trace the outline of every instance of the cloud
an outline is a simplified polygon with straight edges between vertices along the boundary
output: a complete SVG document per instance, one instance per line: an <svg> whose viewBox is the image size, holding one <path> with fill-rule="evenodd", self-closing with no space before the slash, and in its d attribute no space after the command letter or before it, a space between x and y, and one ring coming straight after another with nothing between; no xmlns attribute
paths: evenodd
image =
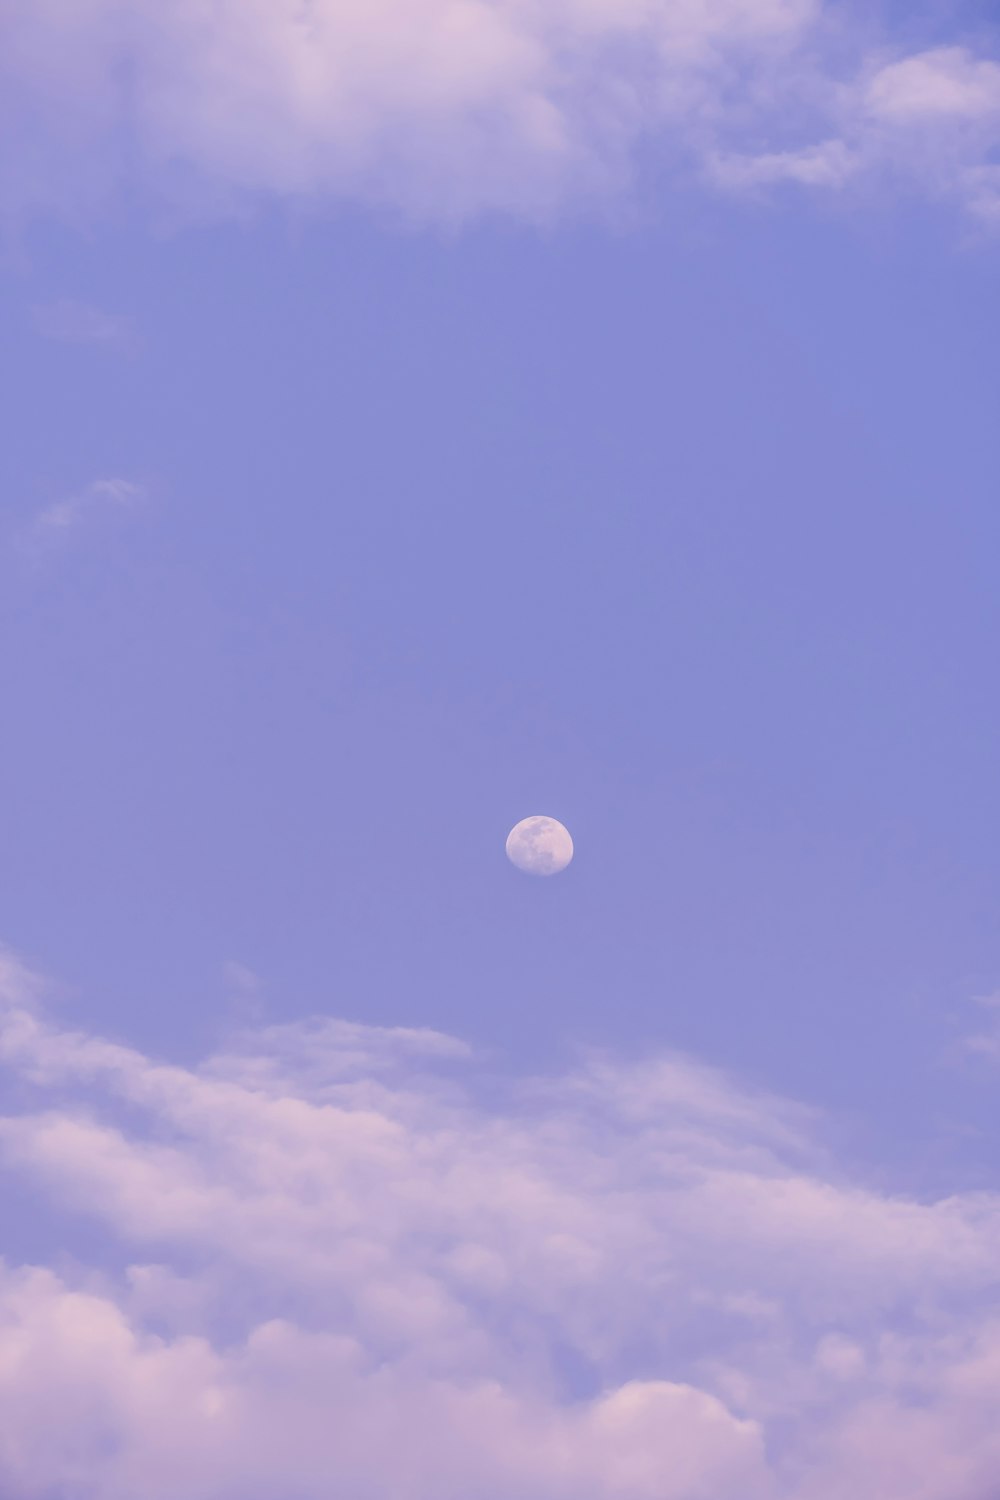
<svg viewBox="0 0 1000 1500"><path fill-rule="evenodd" d="M29 540L35 546L61 538L100 513L110 510L133 508L146 494L141 485L119 478L94 480L82 490L47 507L36 517L30 529Z"/></svg>
<svg viewBox="0 0 1000 1500"><path fill-rule="evenodd" d="M132 345L133 329L129 319L110 314L90 305L70 299L61 299L54 302L37 306L34 310L35 323L38 331L43 337L63 342L94 344L126 350Z"/></svg>
<svg viewBox="0 0 1000 1500"><path fill-rule="evenodd" d="M86 1493L88 1500L274 1500L382 1500L471 1500L822 1500L876 1492L881 1500L990 1500L1000 1459L995 1407L1000 1355L995 1279L1000 1240L1000 1199L982 1194L926 1202L876 1191L832 1163L809 1113L678 1055L635 1064L588 1056L564 1076L503 1083L454 1040L429 1031L382 1029L322 1019L246 1032L195 1068L172 1066L51 1020L38 985L9 955L0 965L0 1062L16 1103L0 1121L0 1166L58 1206L70 1245L77 1220L97 1221L107 1245L99 1264L6 1266L0 1272L0 1490L8 1500Z"/></svg>
<svg viewBox="0 0 1000 1500"><path fill-rule="evenodd" d="M909 122L935 120L1000 120L1000 65L990 60L976 58L964 48L952 47L932 50L885 66L871 80L867 93L867 104L873 114L884 119Z"/></svg>
<svg viewBox="0 0 1000 1500"><path fill-rule="evenodd" d="M0 23L0 120L10 147L0 171L0 202L15 219L41 212L92 214L124 190L157 205L215 214L233 209L245 199L273 195L313 204L348 199L444 223L497 212L534 220L602 207L640 189L642 161L654 158L658 183L666 168L731 188L786 181L813 192L890 178L906 190L947 194L981 213L984 196L974 174L989 168L1000 137L996 107L998 63L962 43L907 53L852 9L810 0L347 0L9 0Z"/></svg>
<svg viewBox="0 0 1000 1500"><path fill-rule="evenodd" d="M985 166L968 169L964 174L963 183L969 208L985 225L1000 224L1000 166Z"/></svg>
<svg viewBox="0 0 1000 1500"><path fill-rule="evenodd" d="M860 161L842 140L833 139L816 145L796 150L768 153L747 157L735 155L717 157L712 163L713 175L723 185L738 189L748 189L780 183L794 183L814 187L840 187L859 171Z"/></svg>
<svg viewBox="0 0 1000 1500"><path fill-rule="evenodd" d="M975 997L973 1003L987 1012L986 1023L962 1038L958 1048L962 1052L989 1059L1000 1059L1000 993Z"/></svg>

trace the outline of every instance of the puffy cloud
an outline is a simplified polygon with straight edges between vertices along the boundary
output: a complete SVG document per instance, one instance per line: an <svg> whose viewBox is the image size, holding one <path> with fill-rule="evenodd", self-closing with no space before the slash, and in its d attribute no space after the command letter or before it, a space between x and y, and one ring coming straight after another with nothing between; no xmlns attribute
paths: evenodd
<svg viewBox="0 0 1000 1500"><path fill-rule="evenodd" d="M205 1339L140 1337L107 1298L72 1292L44 1272L9 1278L0 1298L7 1353L0 1370L8 1432L17 1424L18 1448L5 1473L5 1493L29 1496L78 1478L101 1497L265 1497L427 1495L625 1496L632 1500L710 1497L731 1482L762 1495L766 1477L759 1433L752 1423L735 1421L719 1401L688 1387L661 1382L636 1383L576 1408L554 1406L488 1380L421 1379L398 1365L378 1365L353 1341L333 1334L308 1333L279 1319L261 1323L239 1347L220 1354Z"/></svg>
<svg viewBox="0 0 1000 1500"><path fill-rule="evenodd" d="M458 1043L430 1031L370 1028L326 1019L249 1031L195 1068L157 1063L132 1048L54 1024L33 981L9 956L0 963L0 1059L19 1104L0 1119L0 1162L65 1214L68 1243L81 1215L99 1224L105 1245L98 1264L9 1266L0 1271L0 1492L14 1500L85 1494L89 1500L274 1500L372 1500L387 1493L425 1500L732 1500L835 1500L844 1494L878 1493L880 1500L988 1500L1000 1457L994 1414L1000 1347L994 1288L1000 1240L1000 1199L968 1194L930 1203L887 1194L852 1178L829 1158L812 1115L678 1055L633 1064L587 1056L562 1077L500 1082Z"/></svg>
<svg viewBox="0 0 1000 1500"><path fill-rule="evenodd" d="M913 164L911 128L915 114L951 141L935 188L980 203L967 175L987 166L995 143L997 64L958 45L897 57L884 38L873 63L870 30L818 0L364 0L8 0L0 20L0 123L9 148L0 173L0 194L7 213L91 211L125 182L159 201L217 213L249 194L277 194L312 201L346 197L445 222L498 211L533 219L603 203L631 187L643 151L719 182L747 187L785 179L808 188L839 188L848 177ZM956 144L951 128L957 115L977 120L984 130Z"/></svg>
<svg viewBox="0 0 1000 1500"><path fill-rule="evenodd" d="M872 113L886 119L911 121L936 119L977 120L1000 118L1000 65L992 61L977 58L962 47L935 49L885 66L875 74L868 87L867 103Z"/></svg>

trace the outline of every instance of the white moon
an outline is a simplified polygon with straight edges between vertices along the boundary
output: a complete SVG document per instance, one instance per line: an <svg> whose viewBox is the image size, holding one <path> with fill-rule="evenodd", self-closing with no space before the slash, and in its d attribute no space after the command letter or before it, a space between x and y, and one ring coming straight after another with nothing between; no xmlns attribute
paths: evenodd
<svg viewBox="0 0 1000 1500"><path fill-rule="evenodd" d="M547 876L560 872L570 863L574 851L572 839L567 829L557 820L545 816L535 815L523 819L510 831L506 843L506 855L517 868L530 875Z"/></svg>

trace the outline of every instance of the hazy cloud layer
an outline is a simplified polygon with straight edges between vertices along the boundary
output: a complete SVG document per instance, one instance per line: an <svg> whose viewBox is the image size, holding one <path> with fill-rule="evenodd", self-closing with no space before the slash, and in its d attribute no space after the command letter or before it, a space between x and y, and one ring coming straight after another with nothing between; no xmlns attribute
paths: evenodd
<svg viewBox="0 0 1000 1500"><path fill-rule="evenodd" d="M860 189L875 180L957 199L986 220L1000 213L1000 169L992 161L1000 140L1000 64L961 35L942 46L939 33L922 48L876 31L864 8L801 0L364 0L9 0L0 17L0 133L7 144L0 179L3 206L15 219L38 210L88 213L126 187L159 202L214 214L262 192L311 200L346 197L448 222L491 210L536 218L613 201L633 190L640 159L652 160L660 182L664 165L729 188L760 191L783 181L808 190Z"/></svg>
<svg viewBox="0 0 1000 1500"><path fill-rule="evenodd" d="M54 302L37 306L34 310L35 327L43 337L62 342L97 345L127 353L134 345L134 331L130 320L104 311L91 305L70 299L61 299Z"/></svg>
<svg viewBox="0 0 1000 1500"><path fill-rule="evenodd" d="M32 979L10 958L3 961L0 1057L12 1105L0 1124L3 1172L100 1226L107 1243L99 1266L6 1266L0 1273L0 1490L8 1500L85 1495L91 1500L376 1500L387 1495L430 1500L824 1500L876 1492L882 1500L990 1500L1000 1464L995 1406L1000 1370L996 1285L1000 1253L1000 1200L966 1195L928 1204L884 1194L844 1176L815 1143L809 1115L678 1056L629 1065L593 1057L568 1075L510 1087L483 1073L461 1044L436 1034L321 1021L257 1030L190 1071L46 1020Z"/></svg>

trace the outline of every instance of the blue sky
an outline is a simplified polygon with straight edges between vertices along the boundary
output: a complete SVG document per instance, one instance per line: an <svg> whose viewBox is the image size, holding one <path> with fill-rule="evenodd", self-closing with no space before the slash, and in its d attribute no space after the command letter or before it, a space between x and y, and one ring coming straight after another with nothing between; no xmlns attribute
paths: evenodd
<svg viewBox="0 0 1000 1500"><path fill-rule="evenodd" d="M20 1354L1 1369L0 1486L12 1500L371 1497L560 1500L827 1500L864 1491L897 1500L989 1500L1000 1464L989 1407L1000 1369L995 994L1000 986L996 556L1000 63L985 7L897 18L774 0L648 5L314 6L308 37L292 6L98 5L15 7L0 29L9 63L0 308L5 363L0 582L3 743L2 1315ZM525 880L503 858L507 829L536 811L567 823L577 857L558 879ZM257 1439L261 1411L287 1405L291 1441ZM65 1443L43 1436L53 1388L67 1404Z"/></svg>

